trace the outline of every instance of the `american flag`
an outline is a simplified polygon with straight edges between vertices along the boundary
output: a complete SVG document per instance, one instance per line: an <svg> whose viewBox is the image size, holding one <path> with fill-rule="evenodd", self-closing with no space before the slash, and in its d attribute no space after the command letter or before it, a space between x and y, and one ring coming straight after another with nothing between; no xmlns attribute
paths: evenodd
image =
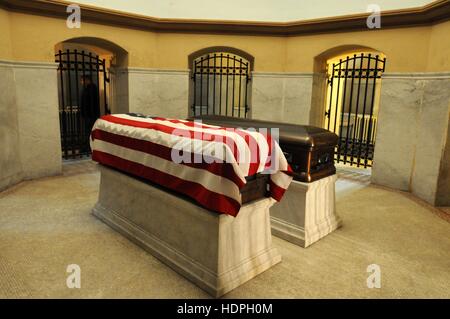
<svg viewBox="0 0 450 319"><path fill-rule="evenodd" d="M241 198L240 189L246 184L246 177L261 173L270 174L269 184L269 195L279 202L292 180L292 171L278 144L271 135L249 130L232 129L183 120L144 116L137 114L115 114L103 116L97 120L92 129L91 138L92 159L97 162L145 179L191 198L203 207L216 212L237 216L241 206Z"/></svg>

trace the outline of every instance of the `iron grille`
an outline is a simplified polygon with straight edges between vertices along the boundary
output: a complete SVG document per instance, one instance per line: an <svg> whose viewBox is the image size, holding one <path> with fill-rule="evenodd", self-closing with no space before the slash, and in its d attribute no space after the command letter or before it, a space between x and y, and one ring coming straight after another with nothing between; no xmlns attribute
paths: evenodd
<svg viewBox="0 0 450 319"><path fill-rule="evenodd" d="M90 155L89 137L92 126L97 118L102 114L110 114L107 101L107 85L109 81L106 68L106 61L101 59L96 55L82 51L60 51L55 56L55 61L59 64L58 69L59 95L59 114L61 133L62 155L64 159L72 159Z"/></svg>
<svg viewBox="0 0 450 319"><path fill-rule="evenodd" d="M248 92L250 79L250 63L237 55L225 53L212 53L199 57L193 61L193 70L192 74L193 88L193 96L192 111L194 115L198 115L209 114L242 117L247 117L249 109L248 102Z"/></svg>
<svg viewBox="0 0 450 319"><path fill-rule="evenodd" d="M379 87L382 74L385 70L386 58L381 58L377 55L362 53L358 55L348 56L337 63L332 64L328 80L329 87L328 102L328 108L325 114L326 128L339 136L338 144L335 151L335 161L366 168L372 166L374 154L377 122L377 114L374 114L377 88Z"/></svg>

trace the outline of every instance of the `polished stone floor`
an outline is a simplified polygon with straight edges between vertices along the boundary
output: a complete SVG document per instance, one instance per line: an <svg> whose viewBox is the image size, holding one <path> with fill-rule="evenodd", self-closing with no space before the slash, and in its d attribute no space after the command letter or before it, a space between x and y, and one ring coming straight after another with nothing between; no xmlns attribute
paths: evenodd
<svg viewBox="0 0 450 319"><path fill-rule="evenodd" d="M274 237L274 244L283 256L284 261L226 295L225 298L408 298L450 298L450 221L448 211L434 208L406 193L393 191L370 184L369 172L340 167L337 185L337 210L343 221L343 227L308 248L304 249ZM90 210L96 201L99 177L95 164L89 161L64 164L64 175L22 183L0 194L0 297L7 298L27 297L86 298L200 298L208 295L172 270L92 216ZM66 269L69 264L78 264L81 268L81 289L69 289L66 285L67 274ZM380 265L381 272L381 289L367 289L367 267L372 264Z"/></svg>

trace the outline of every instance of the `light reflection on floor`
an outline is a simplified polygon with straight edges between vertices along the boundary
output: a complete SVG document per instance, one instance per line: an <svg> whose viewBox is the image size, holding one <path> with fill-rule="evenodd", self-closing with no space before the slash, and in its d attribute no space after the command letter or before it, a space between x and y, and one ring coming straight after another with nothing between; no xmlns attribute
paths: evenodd
<svg viewBox="0 0 450 319"><path fill-rule="evenodd" d="M371 170L370 168L366 169L359 168L341 165L337 165L336 167L338 178L336 185L336 198L338 199L349 195L354 192L364 188L370 185Z"/></svg>

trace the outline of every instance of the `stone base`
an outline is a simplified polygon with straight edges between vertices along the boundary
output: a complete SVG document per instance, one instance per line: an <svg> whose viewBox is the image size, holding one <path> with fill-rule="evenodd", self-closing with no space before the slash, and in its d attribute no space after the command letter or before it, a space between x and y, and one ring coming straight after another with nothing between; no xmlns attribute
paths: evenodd
<svg viewBox="0 0 450 319"><path fill-rule="evenodd" d="M93 210L94 215L128 238L148 251L163 262L215 297L221 296L266 270L281 261L281 257L272 245L269 210L275 201L269 198L256 201L243 206L237 217L215 213L202 208L189 201L121 173L100 165L101 179L99 199Z"/></svg>
<svg viewBox="0 0 450 319"><path fill-rule="evenodd" d="M272 234L302 247L307 247L322 238L336 229L341 226L341 221L335 212L335 189L336 175L333 175L311 183L305 183L293 181L289 187L282 200L271 208L271 220Z"/></svg>

